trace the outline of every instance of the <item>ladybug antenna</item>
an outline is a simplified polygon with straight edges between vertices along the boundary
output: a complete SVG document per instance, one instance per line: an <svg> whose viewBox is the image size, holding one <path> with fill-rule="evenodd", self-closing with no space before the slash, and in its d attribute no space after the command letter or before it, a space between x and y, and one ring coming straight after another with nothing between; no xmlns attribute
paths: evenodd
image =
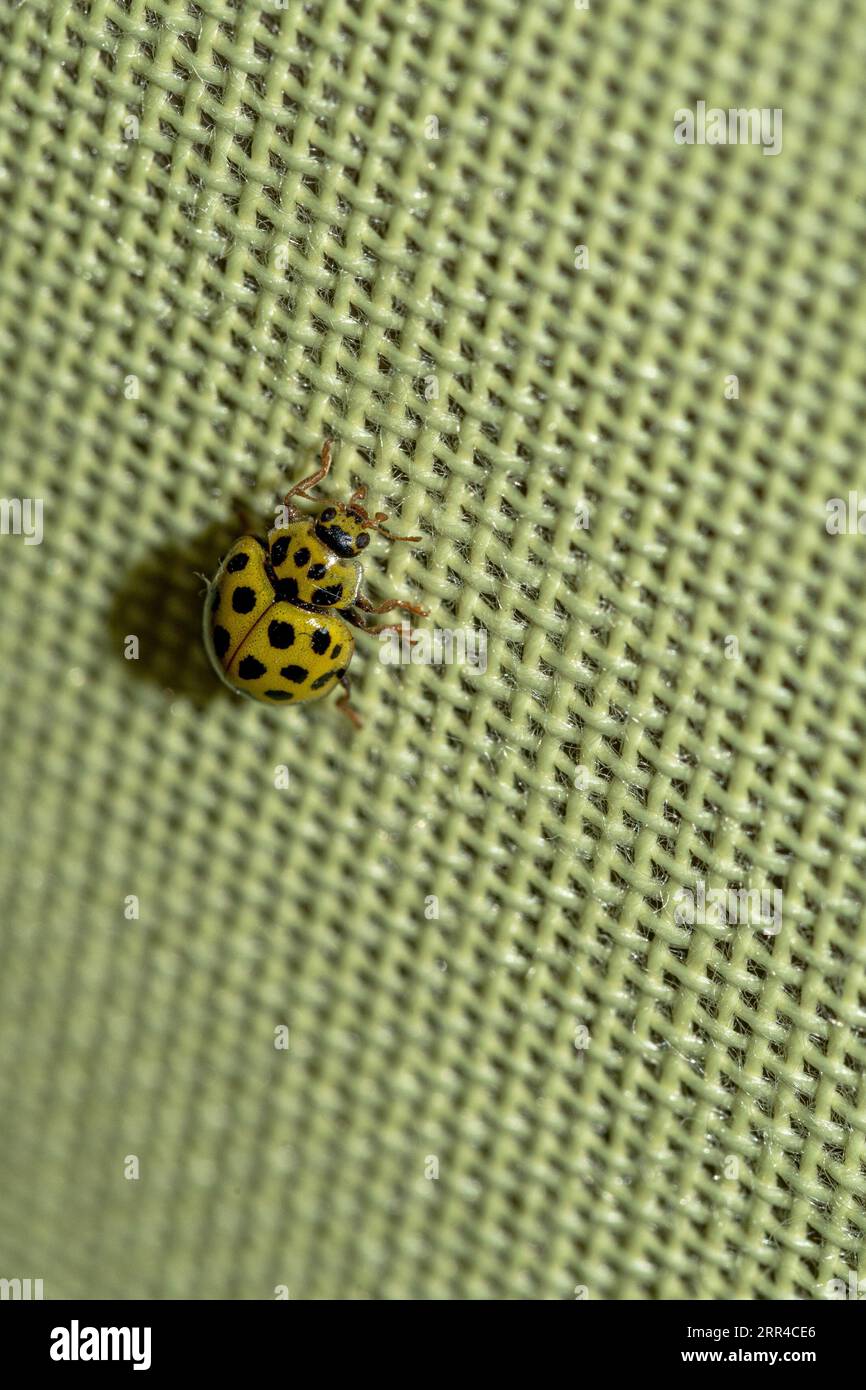
<svg viewBox="0 0 866 1390"><path fill-rule="evenodd" d="M388 519L388 513L377 513L372 519L372 524L376 530L391 542L401 541L408 542L416 542L422 539L420 536L401 536L395 535L386 529L381 523Z"/></svg>
<svg viewBox="0 0 866 1390"><path fill-rule="evenodd" d="M345 510L354 512L364 524L371 524L371 519L363 504L365 498L367 493L367 489L365 485L361 484L351 495L348 501L345 505Z"/></svg>

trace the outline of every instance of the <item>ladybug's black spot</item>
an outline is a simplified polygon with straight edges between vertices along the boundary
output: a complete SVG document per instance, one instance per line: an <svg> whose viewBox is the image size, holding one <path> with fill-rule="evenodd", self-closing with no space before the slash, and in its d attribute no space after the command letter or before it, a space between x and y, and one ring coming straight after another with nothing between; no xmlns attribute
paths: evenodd
<svg viewBox="0 0 866 1390"><path fill-rule="evenodd" d="M315 590L312 595L311 601L314 605L326 607L335 605L342 596L343 587L340 583L332 586L323 587Z"/></svg>
<svg viewBox="0 0 866 1390"><path fill-rule="evenodd" d="M227 571L232 573L241 571L247 566L249 557L245 552L239 552L228 561L226 567Z"/></svg>
<svg viewBox="0 0 866 1390"><path fill-rule="evenodd" d="M307 564L310 558L310 552L308 548L303 547L294 553L294 562L296 567L301 568Z"/></svg>
<svg viewBox="0 0 866 1390"><path fill-rule="evenodd" d="M325 686L327 683L335 681L335 673L331 672L328 672L316 678L311 684L311 689L318 690Z"/></svg>
<svg viewBox="0 0 866 1390"><path fill-rule="evenodd" d="M309 674L307 669L296 665L289 665L281 669L280 674L286 679L294 683L299 684L303 683Z"/></svg>
<svg viewBox="0 0 866 1390"><path fill-rule="evenodd" d="M315 524L315 535L321 542L337 555L349 557L355 554L354 537L337 524L324 525L324 513L323 518Z"/></svg>
<svg viewBox="0 0 866 1390"><path fill-rule="evenodd" d="M338 679L336 680L343 680L347 673L347 667L344 668L332 674Z"/></svg>
<svg viewBox="0 0 866 1390"><path fill-rule="evenodd" d="M294 698L294 692L283 690L268 690L264 692L266 697L275 700L290 700Z"/></svg>
<svg viewBox="0 0 866 1390"><path fill-rule="evenodd" d="M293 645L295 638L295 630L291 623L274 619L269 625L268 632L269 641L271 646L278 649L284 649Z"/></svg>
<svg viewBox="0 0 866 1390"><path fill-rule="evenodd" d="M287 578L283 579L278 579L275 584L275 593L278 600L293 602L298 596L298 584L296 579L292 578Z"/></svg>
<svg viewBox="0 0 866 1390"><path fill-rule="evenodd" d="M336 515L335 508L329 507L321 511L320 520L324 522L329 522L333 520Z"/></svg>
<svg viewBox="0 0 866 1390"><path fill-rule="evenodd" d="M251 612L256 603L256 595L254 590L247 586L239 586L234 590L232 598L232 606L235 612L241 614L245 614Z"/></svg>
<svg viewBox="0 0 866 1390"><path fill-rule="evenodd" d="M342 648L341 644L336 644L331 653L331 659L336 660L339 656L341 652Z"/></svg>
<svg viewBox="0 0 866 1390"><path fill-rule="evenodd" d="M253 656L246 656L240 662L238 668L238 673L242 680L254 680L265 674L267 668Z"/></svg>
<svg viewBox="0 0 866 1390"><path fill-rule="evenodd" d="M314 652L319 655L325 654L331 642L331 634L325 629L318 629L314 633L311 639L311 645Z"/></svg>
<svg viewBox="0 0 866 1390"><path fill-rule="evenodd" d="M221 660L224 657L230 646L230 634L226 629L220 626L215 626L212 633L213 647L216 654Z"/></svg>
<svg viewBox="0 0 866 1390"><path fill-rule="evenodd" d="M288 536L281 536L272 544L270 555L272 563L277 568L283 564L287 556L290 542Z"/></svg>
<svg viewBox="0 0 866 1390"><path fill-rule="evenodd" d="M326 565L318 563L310 566L308 573L308 577L312 580L320 580L326 575Z"/></svg>

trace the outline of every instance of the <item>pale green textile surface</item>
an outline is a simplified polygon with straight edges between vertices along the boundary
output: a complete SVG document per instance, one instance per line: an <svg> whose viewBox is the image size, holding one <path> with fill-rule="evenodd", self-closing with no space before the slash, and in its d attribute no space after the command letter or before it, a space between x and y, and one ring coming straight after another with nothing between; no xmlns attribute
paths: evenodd
<svg viewBox="0 0 866 1390"><path fill-rule="evenodd" d="M586 12L563 0L335 0L279 6L240 0L23 0L0 13L0 496L44 500L44 543L0 535L3 812L0 863L0 1277L43 1277L47 1296L273 1298L497 1297L822 1297L828 1279L861 1269L866 1220L863 870L866 851L866 535L827 535L825 500L866 484L863 461L866 10L862 3L596 3ZM422 546L374 546L366 569L376 595L407 594L431 607L428 626L484 628L488 667L383 666L369 640L352 667L365 729L355 737L331 705L283 712L234 701L205 667L198 636L201 581L236 533L236 498L266 515L281 484L308 469L326 433L337 441L332 496L361 480ZM783 109L783 148L675 144L674 112L698 104ZM703 882L783 892L783 930L676 922L674 891Z"/></svg>

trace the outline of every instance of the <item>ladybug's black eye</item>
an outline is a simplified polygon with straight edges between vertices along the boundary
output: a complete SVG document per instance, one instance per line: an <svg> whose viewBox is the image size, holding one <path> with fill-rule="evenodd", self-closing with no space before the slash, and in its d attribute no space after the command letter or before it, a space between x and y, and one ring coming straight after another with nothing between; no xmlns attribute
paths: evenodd
<svg viewBox="0 0 866 1390"><path fill-rule="evenodd" d="M336 512L334 508L328 507L321 513L320 520L324 522L330 522L335 518Z"/></svg>
<svg viewBox="0 0 866 1390"><path fill-rule="evenodd" d="M370 537L368 533L361 532L357 537L355 543L356 549L363 549L367 547L370 541Z"/></svg>

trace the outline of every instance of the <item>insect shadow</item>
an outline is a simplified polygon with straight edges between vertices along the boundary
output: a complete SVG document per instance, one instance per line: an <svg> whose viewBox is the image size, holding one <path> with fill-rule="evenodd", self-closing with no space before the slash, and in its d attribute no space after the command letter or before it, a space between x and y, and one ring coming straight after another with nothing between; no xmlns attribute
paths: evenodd
<svg viewBox="0 0 866 1390"><path fill-rule="evenodd" d="M167 695L183 695L200 708L215 699L232 697L210 666L202 641L202 618L206 585L203 575L213 575L238 534L238 522L228 517L224 522L212 523L196 536L179 543L159 547L126 572L112 599L108 628L112 654L125 667L131 679L140 680L162 688ZM131 636L138 639L138 659L125 659Z"/></svg>

